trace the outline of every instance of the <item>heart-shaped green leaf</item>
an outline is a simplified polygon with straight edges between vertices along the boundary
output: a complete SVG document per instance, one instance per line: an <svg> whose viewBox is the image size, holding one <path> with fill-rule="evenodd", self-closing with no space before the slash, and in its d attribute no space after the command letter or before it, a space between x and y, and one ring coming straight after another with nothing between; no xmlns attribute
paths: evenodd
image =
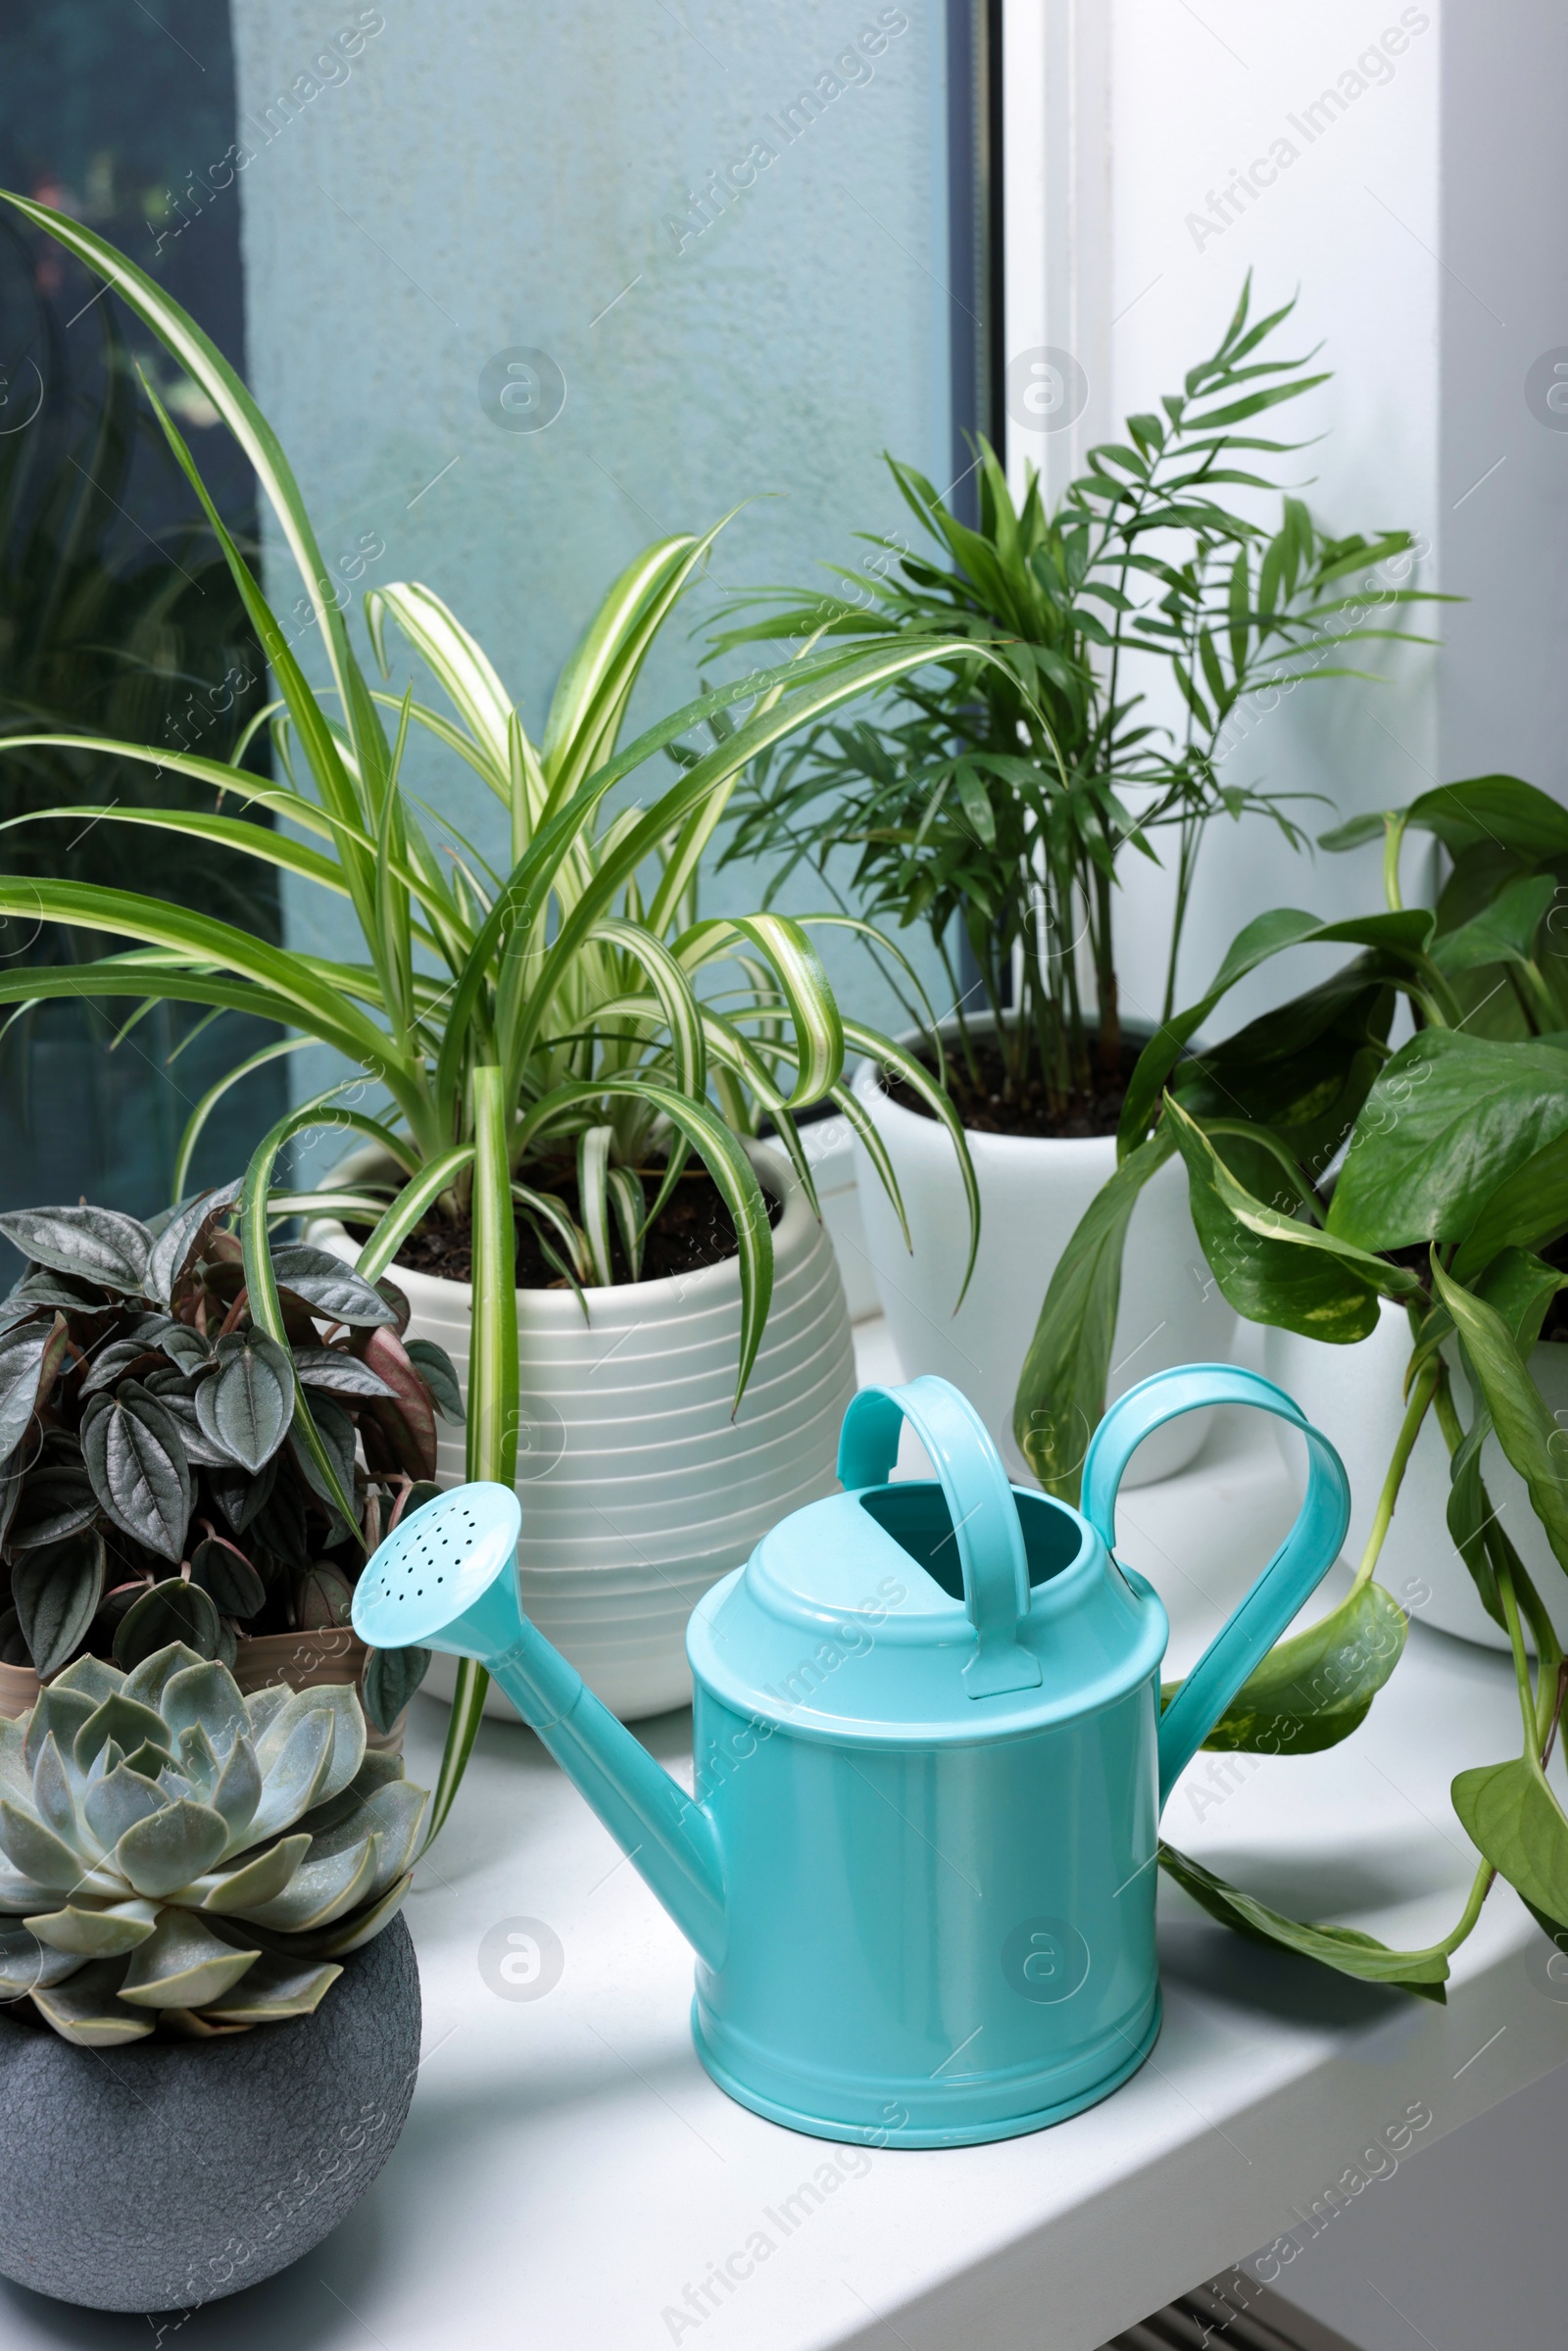
<svg viewBox="0 0 1568 2351"><path fill-rule="evenodd" d="M181 1797L137 1822L123 1833L114 1848L114 1865L137 1893L158 1898L167 1897L214 1867L227 1842L228 1827L217 1810ZM0 1805L0 1824L5 1816Z"/></svg>
<svg viewBox="0 0 1568 2351"><path fill-rule="evenodd" d="M1445 1984L1449 1972L1446 1954L1437 1947L1407 1951L1395 1950L1354 1929L1295 1921L1233 1886L1189 1856L1160 1841L1158 1861L1172 1879L1214 1919L1253 1940L1287 1948L1360 1981L1389 1984L1439 2003L1446 2002Z"/></svg>
<svg viewBox="0 0 1568 2351"><path fill-rule="evenodd" d="M1528 1757L1522 1756L1461 1773L1452 1783L1451 1794L1456 1814L1479 1850L1537 1911L1551 1919L1558 1928L1568 1928L1568 1823L1537 1765Z"/></svg>
<svg viewBox="0 0 1568 2351"><path fill-rule="evenodd" d="M1202 1745L1209 1749L1291 1755L1316 1752L1339 1743L1360 1724L1402 1654L1408 1625L1404 1613L1382 1587L1369 1582L1306 1631L1280 1641L1246 1683Z"/></svg>
<svg viewBox="0 0 1568 2351"><path fill-rule="evenodd" d="M1568 810L1538 787L1506 774L1490 774L1436 788L1418 797L1405 812L1406 825L1435 833L1452 856L1477 846L1499 846L1532 862L1568 857Z"/></svg>
<svg viewBox="0 0 1568 2351"><path fill-rule="evenodd" d="M1524 964L1530 959L1536 933L1557 891L1554 874L1521 877L1503 888L1493 902L1469 921L1434 939L1431 959L1447 975L1494 964Z"/></svg>
<svg viewBox="0 0 1568 2351"><path fill-rule="evenodd" d="M146 1295L169 1306L181 1276L196 1257L221 1215L236 1201L243 1187L242 1177L218 1190L206 1191L176 1209L155 1238L149 1250L143 1287Z"/></svg>
<svg viewBox="0 0 1568 2351"><path fill-rule="evenodd" d="M351 1396L392 1398L394 1392L366 1362L343 1347L296 1347L293 1351L295 1368L302 1383L311 1390Z"/></svg>
<svg viewBox="0 0 1568 2351"><path fill-rule="evenodd" d="M193 1497L190 1474L177 1424L164 1402L133 1381L124 1382L116 1397L92 1398L81 1423L82 1453L100 1502L122 1531L161 1556L177 1563L182 1557Z"/></svg>
<svg viewBox="0 0 1568 2351"><path fill-rule="evenodd" d="M18 1446L58 1369L63 1354L67 1326L64 1318L57 1314L50 1323L30 1322L0 1332L0 1456L8 1455Z"/></svg>
<svg viewBox="0 0 1568 2351"><path fill-rule="evenodd" d="M191 1562L191 1580L208 1592L220 1614L242 1619L252 1616L266 1603L266 1587L258 1571L242 1551L221 1538L211 1537L195 1547Z"/></svg>
<svg viewBox="0 0 1568 2351"><path fill-rule="evenodd" d="M79 1461L41 1465L23 1480L15 1516L6 1532L7 1548L12 1555L65 1541L92 1525L100 1507L89 1476Z"/></svg>
<svg viewBox="0 0 1568 2351"><path fill-rule="evenodd" d="M463 1425L466 1417L460 1387L454 1365L446 1350L434 1342L418 1338L405 1338L403 1344L407 1354L425 1382L440 1417L453 1425Z"/></svg>
<svg viewBox="0 0 1568 2351"><path fill-rule="evenodd" d="M1417 1278L1253 1197L1234 1178L1215 1144L1169 1097L1164 1117L1172 1123L1188 1170L1191 1210L1204 1253L1226 1299L1249 1319L1289 1328L1332 1344L1351 1344L1368 1336L1379 1320L1379 1295L1415 1294Z"/></svg>
<svg viewBox="0 0 1568 2351"><path fill-rule="evenodd" d="M366 1713L374 1727L384 1735L390 1733L425 1677L432 1653L426 1647L409 1646L397 1649L371 1651L365 1673L361 1692Z"/></svg>
<svg viewBox="0 0 1568 2351"><path fill-rule="evenodd" d="M218 1652L221 1629L218 1611L208 1593L196 1585L174 1577L158 1583L140 1596L121 1619L113 1643L116 1662L129 1669L162 1653L171 1644L186 1645L198 1658L213 1658Z"/></svg>
<svg viewBox="0 0 1568 2351"><path fill-rule="evenodd" d="M140 1295L148 1266L152 1239L137 1219L110 1209L81 1205L13 1211L0 1217L0 1230L29 1260L84 1282L125 1294Z"/></svg>
<svg viewBox="0 0 1568 2351"><path fill-rule="evenodd" d="M1568 1133L1563 1133L1517 1167L1484 1200L1449 1269L1456 1280L1469 1284L1500 1251L1512 1247L1538 1251L1568 1233Z"/></svg>
<svg viewBox="0 0 1568 2351"><path fill-rule="evenodd" d="M44 1679L62 1668L85 1639L102 1600L108 1557L103 1536L94 1528L64 1541L24 1552L12 1568L12 1599L36 1671Z"/></svg>
<svg viewBox="0 0 1568 2351"><path fill-rule="evenodd" d="M1368 1249L1392 1249L1424 1240L1462 1241L1494 1193L1520 1167L1568 1131L1568 1053L1540 1040L1504 1043L1442 1028L1419 1032L1386 1065L1371 1090L1337 1183L1327 1224L1331 1233Z"/></svg>
<svg viewBox="0 0 1568 2351"><path fill-rule="evenodd" d="M1515 1334L1498 1308L1450 1280L1434 1260L1434 1282L1459 1332L1503 1453L1527 1485L1535 1513L1559 1563L1568 1571L1568 1464L1563 1461L1565 1443L1521 1356Z"/></svg>
<svg viewBox="0 0 1568 2351"><path fill-rule="evenodd" d="M254 1476L280 1446L294 1412L295 1388L288 1353L263 1332L254 1332L229 1335L218 1343L218 1374L202 1381L194 1398L198 1420L208 1440Z"/></svg>
<svg viewBox="0 0 1568 2351"><path fill-rule="evenodd" d="M312 1246L299 1245L276 1248L271 1251L272 1269L279 1288L304 1303L316 1317L357 1327L396 1325L396 1314L374 1288L336 1257Z"/></svg>

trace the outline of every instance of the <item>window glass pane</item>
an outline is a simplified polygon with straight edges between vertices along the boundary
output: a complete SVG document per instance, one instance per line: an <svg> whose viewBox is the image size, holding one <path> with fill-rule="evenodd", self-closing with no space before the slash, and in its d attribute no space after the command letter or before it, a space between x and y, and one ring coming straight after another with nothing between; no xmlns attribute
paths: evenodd
<svg viewBox="0 0 1568 2351"><path fill-rule="evenodd" d="M250 472L209 408L88 272L8 215L0 239L0 732L46 728L104 734L223 759L267 689L261 658L217 547L152 418L134 370L142 368L175 415L229 528L245 543L256 527ZM237 208L198 205L192 168L221 156L232 135L233 73L226 11L172 1L158 16L58 0L0 25L0 182L76 215L156 272L240 366L245 358ZM145 1214L166 1203L184 1121L218 1076L275 1033L233 1013L204 1028L200 1011L159 1006L106 1050L136 1008L130 995L94 1004L43 1003L11 1025L0 1048L0 1205L86 1197ZM274 884L229 854L86 816L4 835L5 869L145 890L275 937L281 922ZM71 802L103 806L213 806L212 791L167 772L98 756L21 751L0 758L0 814ZM240 1165L249 1141L287 1099L285 1069L273 1062L226 1100L197 1153L192 1181L212 1181ZM1 969L88 958L125 944L29 922L10 922L0 943Z"/></svg>

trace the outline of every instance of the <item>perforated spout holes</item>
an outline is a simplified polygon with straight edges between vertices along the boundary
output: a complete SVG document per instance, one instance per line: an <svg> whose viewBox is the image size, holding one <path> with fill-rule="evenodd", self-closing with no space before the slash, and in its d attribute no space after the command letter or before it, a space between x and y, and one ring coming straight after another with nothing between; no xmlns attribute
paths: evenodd
<svg viewBox="0 0 1568 2351"><path fill-rule="evenodd" d="M423 1598L427 1577L435 1588L446 1585L448 1569L455 1573L468 1556L477 1536L475 1520L466 1504L457 1500L452 1506L437 1509L427 1517L419 1512L410 1524L406 1538L402 1529L383 1548L378 1596L404 1602L410 1597Z"/></svg>

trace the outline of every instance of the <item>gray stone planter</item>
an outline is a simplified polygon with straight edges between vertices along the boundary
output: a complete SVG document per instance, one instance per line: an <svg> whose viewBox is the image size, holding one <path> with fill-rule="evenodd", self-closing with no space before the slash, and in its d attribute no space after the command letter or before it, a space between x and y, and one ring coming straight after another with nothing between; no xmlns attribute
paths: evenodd
<svg viewBox="0 0 1568 2351"><path fill-rule="evenodd" d="M0 2274L44 2294L100 2309L143 2313L191 2308L263 2279L302 2256L341 2221L368 2188L398 2138L411 2102L418 2058L420 2004L416 1962L406 1925L398 1917L370 1944L351 1956L314 2017L201 2042L143 2041L98 2053L0 2018Z"/></svg>

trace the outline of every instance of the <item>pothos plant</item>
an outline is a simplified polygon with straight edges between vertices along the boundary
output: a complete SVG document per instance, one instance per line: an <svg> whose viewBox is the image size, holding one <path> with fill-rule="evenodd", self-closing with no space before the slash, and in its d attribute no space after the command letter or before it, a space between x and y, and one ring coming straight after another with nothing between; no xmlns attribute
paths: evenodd
<svg viewBox="0 0 1568 2351"><path fill-rule="evenodd" d="M1102 1413L1127 1222L1145 1182L1177 1151L1185 1162L1195 1227L1215 1281L1240 1314L1338 1346L1365 1340L1388 1299L1406 1309L1410 1338L1403 1418L1349 1594L1316 1626L1282 1641L1252 1675L1206 1744L1224 1749L1303 1754L1337 1743L1357 1727L1400 1658L1407 1619L1376 1575L1417 1434L1431 1412L1450 1455L1449 1530L1490 1614L1507 1632L1519 1689L1521 1752L1456 1777L1451 1799L1480 1855L1469 1897L1451 1933L1423 1950L1395 1951L1349 1930L1291 1921L1164 1845L1161 1862L1217 1918L1355 1975L1437 1995L1499 1873L1553 1935L1568 1932L1568 1821L1544 1773L1565 1690L1561 1625L1568 1592L1538 1591L1488 1496L1480 1462L1490 1436L1522 1479L1554 1559L1568 1575L1568 1446L1529 1370L1542 1335L1568 1337L1559 1296L1568 1286L1568 967L1560 922L1568 895L1568 812L1526 782L1493 775L1428 792L1407 808L1324 836L1333 849L1384 835L1385 910L1360 920L1326 925L1292 909L1264 914L1239 934L1206 996L1157 1032L1139 1060L1122 1118L1118 1167L1082 1220L1054 1276L1020 1383L1013 1427L1046 1487L1071 1499L1086 1438ZM1230 989L1273 955L1307 943L1354 945L1362 952L1321 983L1212 1048L1187 1050ZM1452 866L1435 910L1402 906L1400 845L1411 830L1436 835ZM1402 997L1416 1032L1391 1053L1391 1022Z"/></svg>
<svg viewBox="0 0 1568 2351"><path fill-rule="evenodd" d="M272 1242L268 1262L278 1304L275 1339L256 1319L239 1238L228 1228L240 1185L195 1198L151 1229L125 1214L87 1205L23 1210L0 1217L0 1229L29 1262L0 1309L0 1549L10 1601L0 1620L0 1660L30 1665L47 1685L79 1656L98 1657L128 1673L170 1642L231 1666L244 1637L346 1626L359 1565L403 1513L435 1493L436 1418L463 1419L455 1370L438 1345L405 1337L408 1305L390 1281L371 1284L322 1250ZM423 1649L372 1653L364 1681L365 1709L379 1730L390 1731L429 1660ZM304 1398L325 1462L301 1438Z"/></svg>
<svg viewBox="0 0 1568 2351"><path fill-rule="evenodd" d="M1225 774L1224 758L1250 697L1347 673L1346 649L1405 633L1389 622L1423 592L1409 586L1406 532L1333 537L1290 495L1272 533L1252 518L1253 493L1277 490L1277 462L1299 445L1260 434L1257 420L1328 379L1271 341L1295 305L1253 319L1249 282L1219 343L1153 411L1127 417L1125 442L1097 447L1054 512L1032 467L1017 501L993 450L977 445L978 528L970 527L914 467L888 461L920 537L873 536L863 574L839 568L835 592L766 591L769 617L726 632L722 646L817 635L866 647L939 633L960 641L914 679L888 680L872 710L851 721L825 721L754 760L727 856L773 856L776 890L803 861L824 873L836 849L857 850L856 888L868 913L925 927L947 967L958 1029L957 1066L983 1092L970 1013L988 1013L1003 1065L1001 1100L1017 1103L1037 1090L1051 1114L1122 1088L1123 1043L1114 932L1118 859L1174 845L1174 890L1164 1011L1171 1016L1178 957L1202 834L1215 815L1268 814L1295 846L1302 838L1280 797ZM1174 730L1152 722L1145 698L1159 669L1174 681L1183 714ZM966 987L953 958L960 935L973 955L980 989Z"/></svg>
<svg viewBox="0 0 1568 2351"><path fill-rule="evenodd" d="M343 960L270 945L201 909L86 882L0 877L0 910L138 942L129 950L48 972L0 974L0 1004L63 995L175 1000L261 1015L289 1033L240 1064L196 1106L179 1159L178 1191L203 1121L227 1086L271 1055L325 1045L375 1084L385 1107L337 1106L336 1123L374 1140L400 1174L396 1187L322 1194L313 1204L366 1217L393 1249L425 1218L466 1218L474 1176L474 1071L501 1070L511 1195L561 1276L576 1285L611 1282L612 1230L635 1276L644 1239L695 1151L717 1185L737 1234L743 1309L736 1395L745 1389L767 1313L773 1273L770 1223L744 1138L769 1120L814 1205L814 1188L794 1113L829 1099L858 1129L897 1202L897 1182L871 1122L842 1078L849 1048L895 1067L952 1133L978 1216L961 1128L942 1090L909 1053L842 1013L804 924L775 914L701 920L694 901L698 864L745 764L773 743L933 657L947 641L835 649L744 677L685 705L620 748L628 706L660 630L704 564L716 532L666 539L645 550L614 583L570 657L536 742L482 648L429 589L402 583L367 596L367 632L385 673L393 628L442 686L450 712L368 683L288 461L249 391L195 321L148 275L82 224L22 197L4 197L118 291L216 409L253 465L303 590L285 626L224 526L176 426L149 384L146 395L221 550L279 691L253 725L272 724L284 781L269 786L241 765L250 729L229 760L85 735L11 735L0 754L69 749L151 765L210 787L213 811L88 804L85 819L218 843L313 890L359 931L359 951ZM496 863L423 797L414 771L434 747L466 762L498 802L507 844ZM702 729L709 744L655 793L649 763ZM312 687L294 646L313 627L328 683ZM15 821L80 818L62 807ZM621 784L644 796L616 808Z"/></svg>

